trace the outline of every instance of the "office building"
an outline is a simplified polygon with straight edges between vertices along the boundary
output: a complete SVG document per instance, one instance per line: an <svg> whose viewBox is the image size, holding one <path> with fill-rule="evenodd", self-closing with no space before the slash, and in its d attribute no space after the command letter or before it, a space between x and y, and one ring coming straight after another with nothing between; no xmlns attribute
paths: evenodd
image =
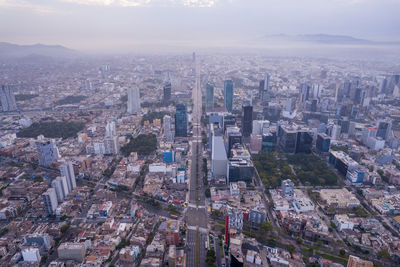
<svg viewBox="0 0 400 267"><path fill-rule="evenodd" d="M232 112L233 108L234 89L234 82L231 80L226 80L224 83L224 105L225 109L229 112Z"/></svg>
<svg viewBox="0 0 400 267"><path fill-rule="evenodd" d="M251 157L247 149L246 149L240 144L237 143L232 146L231 152L228 163L227 174L227 183L242 181L246 182L249 185L252 181L254 173L254 166L251 160Z"/></svg>
<svg viewBox="0 0 400 267"><path fill-rule="evenodd" d="M268 133L270 124L271 123L267 120L254 120L252 124L253 124L252 130L252 134L257 135L262 135Z"/></svg>
<svg viewBox="0 0 400 267"><path fill-rule="evenodd" d="M185 105L183 104L178 104L176 105L175 122L175 137L187 137L187 110Z"/></svg>
<svg viewBox="0 0 400 267"><path fill-rule="evenodd" d="M250 139L250 152L253 154L258 154L259 152L262 148L262 135L257 135L251 134Z"/></svg>
<svg viewBox="0 0 400 267"><path fill-rule="evenodd" d="M270 79L269 75L267 74L264 80L260 81L259 88L259 96L261 103L262 106L268 106L270 99L269 85Z"/></svg>
<svg viewBox="0 0 400 267"><path fill-rule="evenodd" d="M206 86L206 110L213 110L214 108L214 87L211 83L207 83Z"/></svg>
<svg viewBox="0 0 400 267"><path fill-rule="evenodd" d="M286 179L281 182L281 189L285 197L285 198L289 199L293 199L294 195L294 184L290 179Z"/></svg>
<svg viewBox="0 0 400 267"><path fill-rule="evenodd" d="M170 81L168 81L163 83L163 101L164 103L168 103L171 99L172 86Z"/></svg>
<svg viewBox="0 0 400 267"><path fill-rule="evenodd" d="M56 209L57 209L58 203L57 199L56 190L53 188L48 188L47 191L42 194L42 198L43 200L46 213L47 216L49 216L54 214Z"/></svg>
<svg viewBox="0 0 400 267"><path fill-rule="evenodd" d="M212 136L212 143L211 164L211 168L212 176L215 177L226 177L227 175L227 167L228 161L223 139L222 135Z"/></svg>
<svg viewBox="0 0 400 267"><path fill-rule="evenodd" d="M329 158L329 163L333 165L343 176L345 176L348 181L354 184L359 184L363 183L365 174L365 168L360 165L347 154L342 151L330 151Z"/></svg>
<svg viewBox="0 0 400 267"><path fill-rule="evenodd" d="M116 130L116 125L115 121L109 121L108 123L107 121L106 130L106 136L108 137L115 136L117 135Z"/></svg>
<svg viewBox="0 0 400 267"><path fill-rule="evenodd" d="M61 176L65 176L66 178L68 190L68 192L72 192L73 189L76 188L76 181L73 166L71 162L66 162L60 166L60 168Z"/></svg>
<svg viewBox="0 0 400 267"><path fill-rule="evenodd" d="M41 260L40 252L38 248L30 247L26 248L24 248L22 249L22 253L23 261L26 262L33 264L39 264Z"/></svg>
<svg viewBox="0 0 400 267"><path fill-rule="evenodd" d="M39 165L47 167L51 165L53 163L58 160L59 156L58 147L57 149L56 144L53 140L42 143L43 142L37 142L36 144L36 148L38 156Z"/></svg>
<svg viewBox="0 0 400 267"><path fill-rule="evenodd" d="M245 105L247 106L243 106L242 125L242 131L243 137L248 137L251 135L253 128L252 130L253 122L253 107L250 105Z"/></svg>
<svg viewBox="0 0 400 267"><path fill-rule="evenodd" d="M276 151L277 143L277 137L276 130L274 130L269 133L262 135L262 150L268 153Z"/></svg>
<svg viewBox="0 0 400 267"><path fill-rule="evenodd" d="M118 137L116 136L112 136L110 137L106 137L104 140L104 154L111 155L115 155L119 153L119 146Z"/></svg>
<svg viewBox="0 0 400 267"><path fill-rule="evenodd" d="M378 123L376 137L379 137L383 139L383 140L387 140L390 135L392 126L392 124L390 121L380 120Z"/></svg>
<svg viewBox="0 0 400 267"><path fill-rule="evenodd" d="M13 111L17 110L16 102L14 94L12 89L10 86L6 86L2 85L0 89L0 97L2 108L3 111L5 112L9 111Z"/></svg>
<svg viewBox="0 0 400 267"><path fill-rule="evenodd" d="M39 232L39 233L34 232L34 233L26 235L24 238L24 244L27 245L33 246L34 245L39 245L42 250L42 248L47 251L52 247L52 243L53 239L48 233L43 233Z"/></svg>
<svg viewBox="0 0 400 267"><path fill-rule="evenodd" d="M330 143L331 139L330 138L327 134L323 133L319 133L321 134L318 134L316 144L316 149L321 152L329 152L330 147Z"/></svg>
<svg viewBox="0 0 400 267"><path fill-rule="evenodd" d="M226 130L225 137L226 147L226 151L229 158L231 154L231 150L234 144L242 144L242 135L240 129L237 127L228 127Z"/></svg>
<svg viewBox="0 0 400 267"><path fill-rule="evenodd" d="M85 244L83 243L62 243L58 248L57 250L58 256L61 260L73 260L77 262L81 262L84 260L86 252Z"/></svg>
<svg viewBox="0 0 400 267"><path fill-rule="evenodd" d="M140 90L137 88L128 88L127 93L128 94L127 111L128 114L134 114L139 113L141 109L140 104Z"/></svg>
<svg viewBox="0 0 400 267"><path fill-rule="evenodd" d="M169 142L173 142L173 134L171 126L172 122L172 118L168 115L165 115L163 118L163 123L164 137L165 141Z"/></svg>
<svg viewBox="0 0 400 267"><path fill-rule="evenodd" d="M304 153L311 153L313 137L312 138L312 133L309 129L296 125L279 125L278 130L278 143L280 148L283 152L291 154Z"/></svg>

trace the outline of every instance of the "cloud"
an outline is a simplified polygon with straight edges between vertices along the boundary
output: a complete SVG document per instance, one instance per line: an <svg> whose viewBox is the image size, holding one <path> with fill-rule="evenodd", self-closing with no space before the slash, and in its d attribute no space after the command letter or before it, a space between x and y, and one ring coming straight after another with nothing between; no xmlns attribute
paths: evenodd
<svg viewBox="0 0 400 267"><path fill-rule="evenodd" d="M147 7L176 6L199 7L211 7L215 5L220 0L63 0L61 1L82 5L86 5L109 6L133 7L138 7L142 6Z"/></svg>
<svg viewBox="0 0 400 267"><path fill-rule="evenodd" d="M25 0L0 0L0 7L7 8L8 8L29 9L37 13L52 13L56 12L56 10L50 7L38 4L36 4L29 2Z"/></svg>

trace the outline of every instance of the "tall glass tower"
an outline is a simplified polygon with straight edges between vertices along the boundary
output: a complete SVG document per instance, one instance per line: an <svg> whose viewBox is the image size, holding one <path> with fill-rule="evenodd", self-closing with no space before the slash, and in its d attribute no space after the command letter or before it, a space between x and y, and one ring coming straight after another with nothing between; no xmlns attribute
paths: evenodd
<svg viewBox="0 0 400 267"><path fill-rule="evenodd" d="M181 104L177 104L176 106L175 121L175 136L178 137L187 137L187 110L185 105Z"/></svg>
<svg viewBox="0 0 400 267"><path fill-rule="evenodd" d="M226 80L224 83L224 106L228 112L232 112L233 108L233 104L234 86L234 82L231 80Z"/></svg>
<svg viewBox="0 0 400 267"><path fill-rule="evenodd" d="M214 87L211 83L207 83L206 88L206 110L213 110L214 108Z"/></svg>

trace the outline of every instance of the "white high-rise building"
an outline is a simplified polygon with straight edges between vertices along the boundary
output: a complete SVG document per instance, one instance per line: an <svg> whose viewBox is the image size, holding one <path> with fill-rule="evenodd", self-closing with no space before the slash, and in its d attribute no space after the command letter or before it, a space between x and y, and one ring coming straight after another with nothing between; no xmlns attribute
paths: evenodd
<svg viewBox="0 0 400 267"><path fill-rule="evenodd" d="M55 210L56 210L58 205L56 191L54 188L48 188L46 192L42 194L43 202L44 200L44 205L47 217L53 214L54 214Z"/></svg>
<svg viewBox="0 0 400 267"><path fill-rule="evenodd" d="M130 114L132 114L140 112L141 107L140 106L140 90L137 88L128 88L127 93L128 97L127 108L127 112Z"/></svg>
<svg viewBox="0 0 400 267"><path fill-rule="evenodd" d="M52 188L54 188L55 189L58 202L58 203L62 203L62 200L63 202L65 196L64 194L63 185L61 179L57 179L53 180L51 184L52 184Z"/></svg>
<svg viewBox="0 0 400 267"><path fill-rule="evenodd" d="M173 141L173 135L171 127L171 123L172 119L169 115L165 115L163 118L163 119L164 137L166 141L171 142Z"/></svg>
<svg viewBox="0 0 400 267"><path fill-rule="evenodd" d="M29 247L22 249L22 254L24 262L34 263L38 263L42 260L41 259L39 248Z"/></svg>
<svg viewBox="0 0 400 267"><path fill-rule="evenodd" d="M64 176L60 176L56 178L56 180L60 180L62 187L64 198L70 193L69 189L68 188L67 178Z"/></svg>
<svg viewBox="0 0 400 267"><path fill-rule="evenodd" d="M0 99L2 106L3 111L13 111L17 110L16 102L15 97L13 93L13 91L11 87L2 85L0 89Z"/></svg>
<svg viewBox="0 0 400 267"><path fill-rule="evenodd" d="M109 137L105 138L104 142L105 154L118 154L119 150L119 146L118 137L114 136L113 137Z"/></svg>
<svg viewBox="0 0 400 267"><path fill-rule="evenodd" d="M52 140L44 143L40 142L36 142L36 146L38 157L39 165L48 167L49 166L54 162L58 160L59 156L59 152L55 142Z"/></svg>
<svg viewBox="0 0 400 267"><path fill-rule="evenodd" d="M68 190L70 193L76 186L76 181L73 166L71 162L66 162L60 166L60 169L61 175L66 177L67 184Z"/></svg>
<svg viewBox="0 0 400 267"><path fill-rule="evenodd" d="M116 125L115 121L109 121L108 123L107 121L106 130L106 136L109 137L118 135L116 133Z"/></svg>

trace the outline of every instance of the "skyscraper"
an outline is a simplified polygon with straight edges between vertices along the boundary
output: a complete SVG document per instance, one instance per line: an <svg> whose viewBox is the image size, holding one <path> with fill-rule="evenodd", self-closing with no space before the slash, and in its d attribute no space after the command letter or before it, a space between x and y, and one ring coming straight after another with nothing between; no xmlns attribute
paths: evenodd
<svg viewBox="0 0 400 267"><path fill-rule="evenodd" d="M15 97L11 88L11 87L3 85L0 90L0 97L3 111L5 112L8 111L13 111L17 110L16 102Z"/></svg>
<svg viewBox="0 0 400 267"><path fill-rule="evenodd" d="M267 74L264 80L260 81L259 90L259 95L262 106L268 106L268 102L270 101L269 84L269 82L270 78L268 74Z"/></svg>
<svg viewBox="0 0 400 267"><path fill-rule="evenodd" d="M59 158L59 153L55 143L53 140L44 143L38 142L36 144L36 148L38 156L39 165L47 167L49 166Z"/></svg>
<svg viewBox="0 0 400 267"><path fill-rule="evenodd" d="M233 108L233 104L234 88L234 84L232 80L226 80L224 83L224 106L225 108L228 112L232 112Z"/></svg>
<svg viewBox="0 0 400 267"><path fill-rule="evenodd" d="M48 188L46 192L42 194L42 196L46 213L47 216L53 215L56 209L58 204L57 199L56 190L53 188Z"/></svg>
<svg viewBox="0 0 400 267"><path fill-rule="evenodd" d="M163 83L163 102L166 103L170 101L171 99L171 93L172 89L171 82L169 81Z"/></svg>
<svg viewBox="0 0 400 267"><path fill-rule="evenodd" d="M173 140L173 135L171 127L171 124L172 120L170 116L169 115L165 115L163 118L163 123L164 135L164 139L169 142L172 142Z"/></svg>
<svg viewBox="0 0 400 267"><path fill-rule="evenodd" d="M140 112L141 107L140 106L140 90L137 88L128 88L127 93L128 93L127 112L130 114L132 114Z"/></svg>
<svg viewBox="0 0 400 267"><path fill-rule="evenodd" d="M252 131L253 113L253 106L249 105L243 105L243 109L242 126L242 131L243 137L248 137L251 135Z"/></svg>
<svg viewBox="0 0 400 267"><path fill-rule="evenodd" d="M116 126L115 121L109 121L108 123L107 121L106 130L106 135L107 137L116 136Z"/></svg>
<svg viewBox="0 0 400 267"><path fill-rule="evenodd" d="M71 162L66 162L60 166L60 169L61 175L66 177L68 190L70 193L76 186L76 181L73 166Z"/></svg>
<svg viewBox="0 0 400 267"><path fill-rule="evenodd" d="M186 137L187 135L187 110L185 105L181 104L177 104L176 106L175 121L175 137Z"/></svg>
<svg viewBox="0 0 400 267"><path fill-rule="evenodd" d="M208 83L207 82L206 89L206 110L213 110L214 108L214 86L212 84Z"/></svg>
<svg viewBox="0 0 400 267"><path fill-rule="evenodd" d="M380 137L385 140L389 137L390 131L391 133L392 123L390 121L380 120L378 123L378 127L376 135L376 137Z"/></svg>
<svg viewBox="0 0 400 267"><path fill-rule="evenodd" d="M51 184L54 189L55 189L58 202L59 203L61 203L63 200L65 196L64 195L64 191L62 187L63 187L62 180L60 179L54 179ZM59 176L58 178L60 178Z"/></svg>

